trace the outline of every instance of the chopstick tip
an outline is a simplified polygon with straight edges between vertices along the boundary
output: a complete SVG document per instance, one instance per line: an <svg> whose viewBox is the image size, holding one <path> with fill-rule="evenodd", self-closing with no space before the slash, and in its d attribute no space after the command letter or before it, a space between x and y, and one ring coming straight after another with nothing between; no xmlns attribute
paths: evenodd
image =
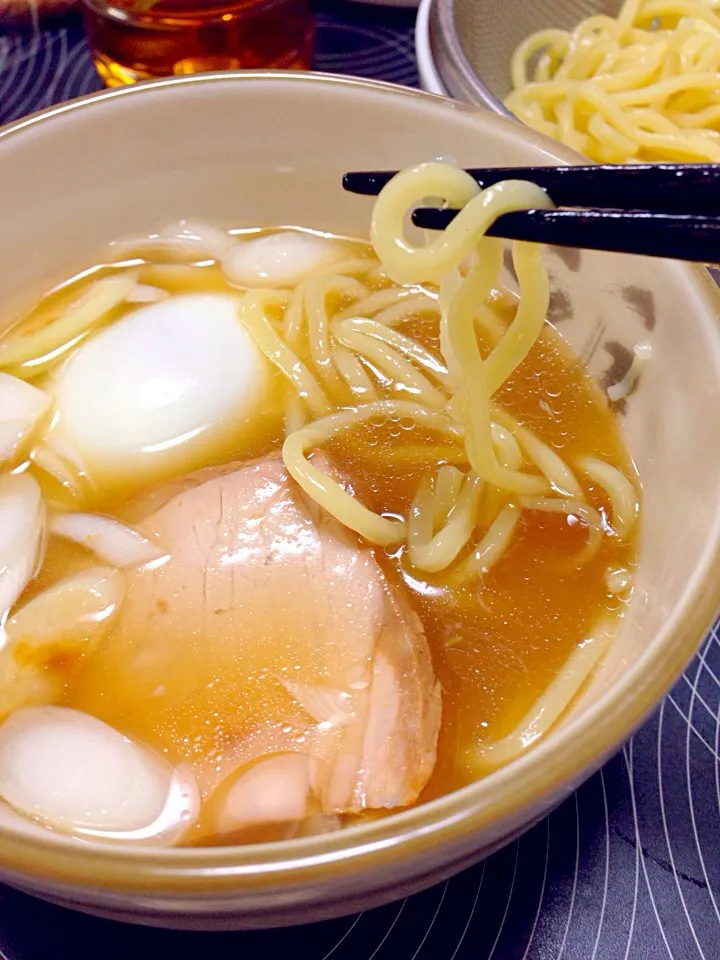
<svg viewBox="0 0 720 960"><path fill-rule="evenodd" d="M378 195L386 184L390 181L396 172L384 171L369 171L367 172L349 172L344 174L342 180L343 187L346 191L361 195L372 196Z"/></svg>

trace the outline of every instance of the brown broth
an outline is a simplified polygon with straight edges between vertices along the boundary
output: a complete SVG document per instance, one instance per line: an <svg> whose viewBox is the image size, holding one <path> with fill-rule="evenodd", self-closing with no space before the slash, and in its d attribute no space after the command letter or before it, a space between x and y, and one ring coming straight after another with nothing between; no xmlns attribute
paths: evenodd
<svg viewBox="0 0 720 960"><path fill-rule="evenodd" d="M391 580L410 595L424 625L443 692L443 719L436 769L421 799L440 795L476 779L470 758L475 745L505 736L519 722L604 612L622 612L623 602L607 590L607 570L634 567L635 540L620 544L606 535L597 554L584 566L575 561L585 541L584 527L569 525L565 515L524 512L506 554L481 580L457 589L444 577L410 578L402 549L394 554L378 551L380 562ZM593 456L611 463L638 483L614 417L600 391L557 333L549 325L525 361L498 393L496 400L562 455L572 468L580 457ZM232 679L219 669L204 710L178 708L159 716L151 703L130 715L110 666L105 674L75 669L68 675L63 703L92 712L122 731L137 736L176 762L225 746L229 717L248 680L234 670ZM452 462L457 453L444 441L407 424L390 421L355 428L327 446L327 451L350 478L360 498L374 510L405 514L421 480L431 468L427 451L436 449L439 462ZM225 283L217 267L187 268L146 263L133 266L142 282L159 284L176 293L225 289ZM52 539L43 569L26 593L26 599L66 574L94 562L84 550ZM86 276L53 292L22 326L28 330L52 318L91 278ZM426 317L412 317L399 328L434 351L438 351L437 325ZM609 508L605 491L582 481L589 503L604 512ZM512 319L513 298L500 298L493 307L504 326ZM127 514L123 495L102 503L103 512L122 517ZM282 437L267 437L251 455L276 450ZM119 268L100 266L92 279ZM241 839L262 840L267 832L258 831Z"/></svg>
<svg viewBox="0 0 720 960"><path fill-rule="evenodd" d="M578 643L584 639L603 611L621 613L623 603L606 588L607 569L634 567L636 546L632 539L621 545L608 536L591 562L581 566L572 561L586 542L582 528L569 526L565 516L525 512L505 556L479 582L457 591L438 578L417 583L402 576L402 555L381 558L388 575L411 590L433 652L435 669L443 689L443 720L435 772L423 795L426 800L476 780L471 758L474 746L509 734L553 679ZM636 473L625 449L616 420L598 387L555 330L548 326L532 351L495 397L521 423L553 447L571 467L579 458L591 456L608 461L637 482ZM428 467L425 461L398 471L391 459L397 441L417 444L417 430L404 431L395 423L381 429L362 427L329 448L350 475L367 504L377 510L405 514ZM402 328L431 349L438 347L433 325L419 318ZM608 510L607 494L596 486L584 482L588 503L602 511ZM512 319L513 309L496 304L495 310L505 325Z"/></svg>

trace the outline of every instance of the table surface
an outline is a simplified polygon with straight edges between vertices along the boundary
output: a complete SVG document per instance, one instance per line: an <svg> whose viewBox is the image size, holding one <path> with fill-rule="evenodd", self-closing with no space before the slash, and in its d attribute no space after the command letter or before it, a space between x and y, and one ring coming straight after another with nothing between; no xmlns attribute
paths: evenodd
<svg viewBox="0 0 720 960"><path fill-rule="evenodd" d="M310 960L604 960L720 960L720 636L712 632L688 670L650 721L614 759L546 820L482 864L422 894L357 916L289 930L225 934L172 932L131 927L78 915L0 887L0 951L7 960L107 960L164 953L176 959L247 960L273 955ZM101 87L77 23L69 22L49 29L0 34L0 123ZM332 0L317 3L320 18L315 69L418 85L413 46L413 13Z"/></svg>

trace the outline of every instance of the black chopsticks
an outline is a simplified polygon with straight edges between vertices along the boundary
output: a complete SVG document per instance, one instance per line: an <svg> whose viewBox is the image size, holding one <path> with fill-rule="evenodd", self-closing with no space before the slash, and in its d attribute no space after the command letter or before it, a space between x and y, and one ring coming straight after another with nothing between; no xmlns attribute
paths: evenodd
<svg viewBox="0 0 720 960"><path fill-rule="evenodd" d="M623 210L637 209L658 212L709 215L720 214L720 164L642 164L638 165L611 165L501 168L478 168L466 170L482 188L510 179L528 180L545 189L557 206L613 208ZM377 195L397 171L346 173L342 184L347 191L365 195Z"/></svg>
<svg viewBox="0 0 720 960"><path fill-rule="evenodd" d="M661 214L641 211L575 210L533 210L506 214L498 218L486 232L491 236L549 244L700 262L720 262L720 218ZM413 220L417 226L441 231L458 211L423 208L415 212Z"/></svg>
<svg viewBox="0 0 720 960"><path fill-rule="evenodd" d="M720 258L720 164L644 164L638 165L571 167L478 168L466 171L484 188L507 179L529 180L545 189L558 207L574 209L532 210L506 214L498 218L487 232L492 236L567 246L704 262L718 262ZM346 174L342 183L347 191L366 195L376 195L395 174L391 170ZM419 228L443 230L459 212L452 209L419 208L413 212L413 221Z"/></svg>

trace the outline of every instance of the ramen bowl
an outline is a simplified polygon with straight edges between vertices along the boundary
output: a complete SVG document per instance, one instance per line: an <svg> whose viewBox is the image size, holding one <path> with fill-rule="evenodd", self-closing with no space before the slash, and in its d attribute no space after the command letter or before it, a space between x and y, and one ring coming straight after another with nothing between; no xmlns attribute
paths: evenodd
<svg viewBox="0 0 720 960"><path fill-rule="evenodd" d="M550 249L545 256L552 284L551 319L613 400L644 487L644 515L637 585L621 632L599 669L551 735L516 761L469 787L401 813L324 836L251 846L157 849L72 840L0 813L0 880L56 903L121 920L186 928L245 928L300 923L357 911L420 890L480 860L543 817L615 752L677 679L710 626L720 598L720 338L718 293L704 270L683 264L609 254ZM367 235L372 200L343 193L340 176L349 169L399 168L449 153L462 165L520 165L574 163L575 154L510 120L436 97L383 84L326 76L251 72L170 79L97 94L36 115L0 131L0 198L4 227L0 240L1 321L6 324L44 289L91 264L107 243L119 237L148 234L167 222L193 217L234 225L298 224L339 234ZM638 346L645 359L628 387L627 374Z"/></svg>

